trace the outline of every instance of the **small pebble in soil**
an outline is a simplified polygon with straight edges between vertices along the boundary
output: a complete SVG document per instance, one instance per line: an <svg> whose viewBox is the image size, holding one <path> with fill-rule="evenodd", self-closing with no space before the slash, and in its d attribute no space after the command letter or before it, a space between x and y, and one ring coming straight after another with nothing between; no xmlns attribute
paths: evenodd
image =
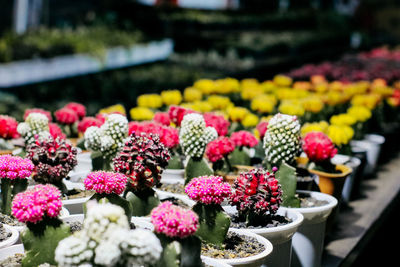
<svg viewBox="0 0 400 267"><path fill-rule="evenodd" d="M12 235L10 231L6 231L8 230L2 225L4 224L0 224L0 242L7 240L11 235Z"/></svg>
<svg viewBox="0 0 400 267"><path fill-rule="evenodd" d="M168 183L163 183L160 188L160 190L165 191L172 193L179 194L185 194L185 188L183 184L179 183L174 183L170 184Z"/></svg>
<svg viewBox="0 0 400 267"><path fill-rule="evenodd" d="M24 254L16 253L18 254L16 254L5 259L1 261L0 262L0 267L17 267L21 266L22 260L24 256Z"/></svg>
<svg viewBox="0 0 400 267"><path fill-rule="evenodd" d="M15 218L11 216L4 214L0 213L0 223L6 224L12 226L25 226L25 224L20 222Z"/></svg>
<svg viewBox="0 0 400 267"><path fill-rule="evenodd" d="M219 259L228 259L243 258L252 256L256 255L260 253L265 249L264 245L258 242L256 238L251 237L231 232L228 232L227 236L222 247L220 247L210 244L202 244L201 255Z"/></svg>
<svg viewBox="0 0 400 267"><path fill-rule="evenodd" d="M236 228L258 229L265 228L270 228L285 225L292 222L293 221L289 218L284 216L278 215L266 215L264 221L263 219L264 224L256 226L247 226L246 222L239 219L239 216L235 215L230 215L231 217L231 227Z"/></svg>
<svg viewBox="0 0 400 267"><path fill-rule="evenodd" d="M70 191L72 191L72 193L70 193L66 196L63 196L63 200L72 199L83 198L87 197L91 197L94 193L94 191L81 190L75 189Z"/></svg>
<svg viewBox="0 0 400 267"><path fill-rule="evenodd" d="M162 198L161 202L168 201L172 202L175 205L177 205L183 208L190 208L190 206L186 204L186 203L181 200L174 197L171 197L163 199Z"/></svg>
<svg viewBox="0 0 400 267"><path fill-rule="evenodd" d="M66 222L70 227L71 234L72 234L78 231L81 231L83 227L83 224L82 223L77 221L72 221L74 222Z"/></svg>

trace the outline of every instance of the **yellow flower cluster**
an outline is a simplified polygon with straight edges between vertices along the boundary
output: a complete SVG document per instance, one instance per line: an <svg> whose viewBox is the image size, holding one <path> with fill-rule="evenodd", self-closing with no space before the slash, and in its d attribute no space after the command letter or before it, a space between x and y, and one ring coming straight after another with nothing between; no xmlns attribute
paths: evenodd
<svg viewBox="0 0 400 267"><path fill-rule="evenodd" d="M329 124L325 121L319 121L321 122L305 123L301 128L301 135L304 136L308 133L313 131L317 131L322 132L326 134L328 129Z"/></svg>
<svg viewBox="0 0 400 267"><path fill-rule="evenodd" d="M224 110L231 106L233 106L233 103L231 102L229 97L217 95L212 95L208 97L207 102L211 105L213 110Z"/></svg>
<svg viewBox="0 0 400 267"><path fill-rule="evenodd" d="M278 108L279 112L290 115L303 116L305 112L305 109L303 108L302 103L298 100L283 100L279 106Z"/></svg>
<svg viewBox="0 0 400 267"><path fill-rule="evenodd" d="M166 91L162 91L161 93L161 97L164 104L168 106L173 105L179 105L182 101L182 95L180 91L178 90L170 90Z"/></svg>
<svg viewBox="0 0 400 267"><path fill-rule="evenodd" d="M321 111L324 107L324 104L321 98L316 95L311 95L303 99L302 103L305 110L313 113L317 113Z"/></svg>
<svg viewBox="0 0 400 267"><path fill-rule="evenodd" d="M360 95L355 95L351 100L351 104L354 106L364 106L371 110L373 110L381 100L381 96L377 94L362 94Z"/></svg>
<svg viewBox="0 0 400 267"><path fill-rule="evenodd" d="M133 120L140 121L149 120L153 119L154 115L154 113L151 109L144 107L135 107L130 110L130 115L132 119Z"/></svg>
<svg viewBox="0 0 400 267"><path fill-rule="evenodd" d="M143 94L145 95L140 95L137 99L137 105L140 107L151 108L156 109L162 107L163 103L162 97L160 95L156 94Z"/></svg>
<svg viewBox="0 0 400 267"><path fill-rule="evenodd" d="M367 108L363 106L351 106L347 111L347 113L353 117L358 121L360 122L364 122L368 120L372 116L372 112Z"/></svg>
<svg viewBox="0 0 400 267"><path fill-rule="evenodd" d="M101 109L100 109L98 113L102 114L119 113L126 115L126 111L123 105L119 104L117 104Z"/></svg>
<svg viewBox="0 0 400 267"><path fill-rule="evenodd" d="M250 113L249 110L243 107L231 107L227 109L228 115L230 120L234 122L239 122L243 120L246 116L247 115Z"/></svg>
<svg viewBox="0 0 400 267"><path fill-rule="evenodd" d="M335 115L330 118L330 123L334 125L345 125L350 126L354 125L357 121L356 118L349 114L344 113L342 114Z"/></svg>
<svg viewBox="0 0 400 267"><path fill-rule="evenodd" d="M255 114L249 113L248 113L241 122L244 127L253 127L257 126L258 122L259 122L259 118Z"/></svg>
<svg viewBox="0 0 400 267"><path fill-rule="evenodd" d="M330 125L327 130L327 134L334 144L338 146L346 145L350 142L354 135L354 131L352 127L345 125Z"/></svg>
<svg viewBox="0 0 400 267"><path fill-rule="evenodd" d="M188 102L201 101L203 96L201 91L200 90L193 87L189 87L184 90L184 101Z"/></svg>
<svg viewBox="0 0 400 267"><path fill-rule="evenodd" d="M262 94L254 98L251 102L251 109L260 113L272 113L277 103L277 100L275 96L273 95Z"/></svg>

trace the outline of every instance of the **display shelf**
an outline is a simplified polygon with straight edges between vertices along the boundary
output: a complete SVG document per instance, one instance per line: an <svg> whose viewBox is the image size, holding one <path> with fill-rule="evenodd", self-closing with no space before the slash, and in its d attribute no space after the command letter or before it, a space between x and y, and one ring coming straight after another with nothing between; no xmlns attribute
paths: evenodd
<svg viewBox="0 0 400 267"><path fill-rule="evenodd" d="M326 267L347 266L351 266L381 226L388 218L400 195L400 181L399 176L400 156L398 155L388 163L381 166L377 174L374 178L363 181L361 190L363 194L362 198L350 202L346 208L342 208L338 215L335 228L329 233L324 252L322 266Z"/></svg>
<svg viewBox="0 0 400 267"><path fill-rule="evenodd" d="M116 47L107 50L105 54L104 59L96 58L87 54L77 54L73 55L59 56L49 59L37 59L18 61L4 64L0 64L0 88L6 88L36 83L71 77L81 75L99 72L101 71L138 65L167 59L173 51L174 42L170 39L163 40L150 42L146 44L137 44L127 48L123 47Z"/></svg>
<svg viewBox="0 0 400 267"><path fill-rule="evenodd" d="M239 0L180 0L170 1L150 0L137 0L137 3L138 2L145 5L157 5L163 3L170 3L179 7L182 8L196 9L215 10L235 9L239 8Z"/></svg>

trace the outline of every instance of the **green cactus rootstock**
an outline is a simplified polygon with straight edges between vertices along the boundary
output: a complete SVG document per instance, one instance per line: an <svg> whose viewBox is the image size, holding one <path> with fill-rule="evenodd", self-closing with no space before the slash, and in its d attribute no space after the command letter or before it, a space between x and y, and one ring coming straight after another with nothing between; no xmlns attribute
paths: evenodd
<svg viewBox="0 0 400 267"><path fill-rule="evenodd" d="M167 170L168 169L183 169L184 167L180 157L179 154L175 153L170 159L168 162Z"/></svg>
<svg viewBox="0 0 400 267"><path fill-rule="evenodd" d="M195 159L191 157L188 162L185 169L185 184L189 183L192 179L196 177L208 175L212 175L214 173L212 169L208 164L204 158L199 159Z"/></svg>
<svg viewBox="0 0 400 267"><path fill-rule="evenodd" d="M232 165L246 165L246 166L250 165L251 161L251 159L247 152L242 149L237 147L229 156L229 160Z"/></svg>
<svg viewBox="0 0 400 267"><path fill-rule="evenodd" d="M196 236L191 236L181 239L173 239L161 234L157 235L160 240L163 248L163 252L159 261L155 267L202 267L203 265L200 255L201 249L201 240Z"/></svg>
<svg viewBox="0 0 400 267"><path fill-rule="evenodd" d="M3 214L10 215L11 213L11 205L13 197L20 192L22 192L26 190L28 186L28 180L26 179L16 179L12 180L8 179L2 179L1 182L1 210Z"/></svg>
<svg viewBox="0 0 400 267"><path fill-rule="evenodd" d="M153 208L157 207L160 203L160 201L158 197L153 189L146 189L148 190L139 191L133 192L135 191L127 191L125 197L127 201L131 204L132 210L132 215L135 216L146 216L150 214Z"/></svg>
<svg viewBox="0 0 400 267"><path fill-rule="evenodd" d="M52 265L57 265L57 264L54 258L55 254L55 250L59 242L70 235L70 229L69 225L64 224L60 224L57 228L51 225L47 225L44 230L39 235L28 228L21 234L21 239L24 246L25 252L25 256L22 261L22 267L36 267L44 263L48 263Z"/></svg>
<svg viewBox="0 0 400 267"><path fill-rule="evenodd" d="M297 182L297 178L296 169L286 163L282 163L279 167L279 169L275 175L281 186L283 194L282 197L282 206L295 208L299 208L300 206L300 201L297 197L296 194Z"/></svg>
<svg viewBox="0 0 400 267"><path fill-rule="evenodd" d="M230 216L224 211L220 205L207 205L200 203L198 203L192 208L194 212L196 212L199 217L199 227L195 235L199 237L203 242L210 243L218 246L222 246L226 237L228 231L231 223Z"/></svg>

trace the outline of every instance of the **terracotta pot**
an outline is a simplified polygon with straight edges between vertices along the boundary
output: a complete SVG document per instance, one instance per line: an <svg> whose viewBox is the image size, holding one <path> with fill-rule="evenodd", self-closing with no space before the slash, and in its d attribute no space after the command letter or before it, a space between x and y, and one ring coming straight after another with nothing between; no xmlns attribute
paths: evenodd
<svg viewBox="0 0 400 267"><path fill-rule="evenodd" d="M342 192L344 184L346 179L352 172L352 168L345 165L338 164L340 165L336 165L336 170L340 171L340 173L327 173L325 172L312 169L309 169L309 172L318 175L319 179L319 186L322 193L325 193L333 196L338 199L341 199Z"/></svg>
<svg viewBox="0 0 400 267"><path fill-rule="evenodd" d="M237 169L236 174L231 174L223 175L223 177L225 181L231 183L229 184L233 184L238 176L240 175L240 173L249 171L255 168L256 167L251 166L241 165L234 165L236 166L232 166Z"/></svg>

